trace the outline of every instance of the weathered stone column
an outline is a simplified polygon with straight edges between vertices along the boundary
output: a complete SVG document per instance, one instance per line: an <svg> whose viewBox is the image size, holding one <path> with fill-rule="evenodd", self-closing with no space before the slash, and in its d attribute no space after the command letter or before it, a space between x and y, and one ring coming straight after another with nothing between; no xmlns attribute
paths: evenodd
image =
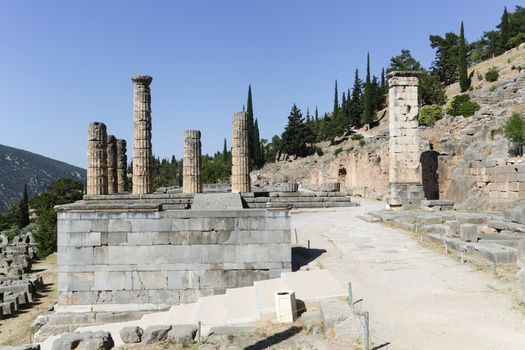
<svg viewBox="0 0 525 350"><path fill-rule="evenodd" d="M136 75L131 78L134 84L134 141L133 145L134 149L133 158L133 194L147 194L153 192L153 188L151 170L152 148L151 139L151 131L152 127L151 118L151 98L149 86L153 78L149 76Z"/></svg>
<svg viewBox="0 0 525 350"><path fill-rule="evenodd" d="M249 149L248 126L248 116L246 112L239 112L233 114L232 153L232 177L231 182L232 188L232 192L237 193L241 193L250 192L251 188L250 183L250 162Z"/></svg>
<svg viewBox="0 0 525 350"><path fill-rule="evenodd" d="M418 124L418 80L419 72L409 71L394 71L389 74L389 147L389 188L387 202L393 208L400 207L407 208L419 206L424 196L421 182L420 159Z"/></svg>
<svg viewBox="0 0 525 350"><path fill-rule="evenodd" d="M87 167L87 195L102 195L107 194L108 190L107 179L107 135L105 123L95 122L89 124L88 137L88 147L87 158L88 162Z"/></svg>
<svg viewBox="0 0 525 350"><path fill-rule="evenodd" d="M199 130L186 130L184 133L184 148L183 171L183 193L202 193L202 170L201 147L201 140L200 142L201 134Z"/></svg>
<svg viewBox="0 0 525 350"><path fill-rule="evenodd" d="M107 140L107 174L108 190L108 194L114 193L118 193L117 178L117 141L114 135L108 135Z"/></svg>
<svg viewBox="0 0 525 350"><path fill-rule="evenodd" d="M118 193L126 192L127 188L127 157L126 153L127 149L127 145L126 141L122 139L118 139L117 142L117 189Z"/></svg>

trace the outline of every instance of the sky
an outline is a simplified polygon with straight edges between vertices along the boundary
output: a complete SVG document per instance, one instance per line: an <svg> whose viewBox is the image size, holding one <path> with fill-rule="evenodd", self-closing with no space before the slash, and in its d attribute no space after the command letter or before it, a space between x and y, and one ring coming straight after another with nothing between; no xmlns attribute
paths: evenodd
<svg viewBox="0 0 525 350"><path fill-rule="evenodd" d="M312 113L316 107L323 113L332 110L335 78L341 91L351 88L356 67L364 75L366 67L366 53L370 53L372 74L379 75L382 67L387 67L391 57L407 48L427 68L436 54L429 44L429 35L459 30L460 22L464 21L467 40L473 41L498 24L504 7L513 10L521 1L489 0L392 1L278 0L252 1L240 0L176 1L96 0L82 1L0 0L0 144L23 149L86 168L87 127L91 121L105 122L110 134L128 140L128 160L132 156L133 100L132 74L152 75L153 153L161 158L175 156L180 160L183 150L183 131L189 129L201 129L203 153L213 153L222 149L225 137L230 145L232 113L241 111L246 101L248 85L252 85L254 114L258 118L261 137L269 139L284 129L291 106L295 103L305 112L308 107Z"/></svg>

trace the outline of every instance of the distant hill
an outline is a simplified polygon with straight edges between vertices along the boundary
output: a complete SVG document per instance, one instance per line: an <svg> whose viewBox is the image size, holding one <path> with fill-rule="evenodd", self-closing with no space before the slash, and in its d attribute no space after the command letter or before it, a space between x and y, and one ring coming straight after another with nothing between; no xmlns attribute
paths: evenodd
<svg viewBox="0 0 525 350"><path fill-rule="evenodd" d="M60 178L70 178L82 181L86 180L86 170L66 163L23 150L10 147L0 144L0 211L4 210L12 201L20 198L24 185L27 184L30 197L38 194L44 191L48 185Z"/></svg>

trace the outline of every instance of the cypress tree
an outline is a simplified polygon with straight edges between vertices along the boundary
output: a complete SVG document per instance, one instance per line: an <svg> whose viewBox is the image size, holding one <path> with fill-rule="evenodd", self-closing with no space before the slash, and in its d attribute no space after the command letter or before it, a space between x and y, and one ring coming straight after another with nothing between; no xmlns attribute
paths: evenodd
<svg viewBox="0 0 525 350"><path fill-rule="evenodd" d="M265 147L263 143L261 143L260 153L261 157L261 167L265 165L266 163Z"/></svg>
<svg viewBox="0 0 525 350"><path fill-rule="evenodd" d="M459 81L461 92L464 92L468 90L470 86L470 79L468 75L467 68L467 61L466 44L464 32L464 27L463 22L461 22L460 37L458 51L458 65Z"/></svg>
<svg viewBox="0 0 525 350"><path fill-rule="evenodd" d="M352 95L350 101L349 111L350 119L350 124L356 128L360 126L360 121L361 115L363 111L362 94L362 82L359 77L358 69L356 69L354 82L352 90Z"/></svg>
<svg viewBox="0 0 525 350"><path fill-rule="evenodd" d="M254 162L254 118L252 100L252 96L251 83L249 86L248 93L246 109L248 120L248 136L249 152L252 165Z"/></svg>
<svg viewBox="0 0 525 350"><path fill-rule="evenodd" d="M337 117L339 110L338 97L338 93L337 80L335 80L335 85L334 102L333 113L332 117L335 119Z"/></svg>
<svg viewBox="0 0 525 350"><path fill-rule="evenodd" d="M367 54L367 72L365 84L364 102L363 111L363 124L368 124L372 123L373 119L373 106L371 86L370 71L370 63L369 54Z"/></svg>
<svg viewBox="0 0 525 350"><path fill-rule="evenodd" d="M315 121L318 121L319 120L318 113L318 108L316 105L315 114Z"/></svg>
<svg viewBox="0 0 525 350"><path fill-rule="evenodd" d="M306 118L306 124L309 124L311 121L311 119L309 111L309 107L307 107Z"/></svg>
<svg viewBox="0 0 525 350"><path fill-rule="evenodd" d="M25 227L25 226L29 225L30 221L29 216L29 201L27 189L27 185L24 185L23 195L21 201L20 199L19 208L19 214L18 227L21 228Z"/></svg>
<svg viewBox="0 0 525 350"><path fill-rule="evenodd" d="M508 42L510 38L511 34L511 30L509 22L509 18L507 10L505 5L503 14L501 18L500 31L500 50L499 48L500 53L504 53L507 49L508 47Z"/></svg>
<svg viewBox="0 0 525 350"><path fill-rule="evenodd" d="M223 147L223 160L226 162L228 160L228 156L227 141L225 137Z"/></svg>
<svg viewBox="0 0 525 350"><path fill-rule="evenodd" d="M262 166L260 150L261 149L259 132L258 121L259 120L255 119L254 126L254 130L253 141L254 139L253 148L254 152L253 156L254 164L257 168L258 167Z"/></svg>

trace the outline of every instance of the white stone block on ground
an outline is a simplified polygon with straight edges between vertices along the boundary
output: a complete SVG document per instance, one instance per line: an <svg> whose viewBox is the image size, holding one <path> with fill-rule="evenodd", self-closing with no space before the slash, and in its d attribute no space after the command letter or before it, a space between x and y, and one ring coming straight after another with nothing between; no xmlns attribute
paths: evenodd
<svg viewBox="0 0 525 350"><path fill-rule="evenodd" d="M196 312L194 318L194 322L191 322L197 324L199 320L203 325L210 326L217 326L225 324L225 303L226 299L225 295L216 295L214 296L202 297L198 299Z"/></svg>
<svg viewBox="0 0 525 350"><path fill-rule="evenodd" d="M327 298L340 297L347 297L347 291L341 283L327 270L313 270L309 271L285 272L280 275L287 289L290 290L295 291L297 299L304 301L315 301Z"/></svg>
<svg viewBox="0 0 525 350"><path fill-rule="evenodd" d="M226 303L225 316L226 324L240 324L258 321L258 316L256 302L256 294L255 287L244 287L242 288L238 288L228 289L226 292Z"/></svg>
<svg viewBox="0 0 525 350"><path fill-rule="evenodd" d="M168 318L170 324L191 324L194 322L194 318L196 314L197 308L197 303L192 303L188 304L182 304L171 307L169 311Z"/></svg>
<svg viewBox="0 0 525 350"><path fill-rule="evenodd" d="M257 311L259 315L264 314L271 313L275 313L275 305L274 296L277 291L287 289L282 279L278 278L253 282L256 290L256 295Z"/></svg>
<svg viewBox="0 0 525 350"><path fill-rule="evenodd" d="M168 323L169 317L169 311L165 311L163 312L159 312L147 314L143 315L139 321L138 320L138 325L142 328L144 329L152 325L155 325L164 324Z"/></svg>

